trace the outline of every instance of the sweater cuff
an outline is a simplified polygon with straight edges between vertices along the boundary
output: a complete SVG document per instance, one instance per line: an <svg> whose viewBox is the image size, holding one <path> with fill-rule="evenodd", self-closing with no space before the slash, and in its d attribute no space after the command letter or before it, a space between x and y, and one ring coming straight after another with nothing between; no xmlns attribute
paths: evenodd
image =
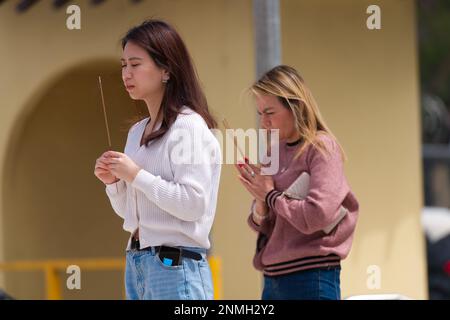
<svg viewBox="0 0 450 320"><path fill-rule="evenodd" d="M134 180L132 181L131 185L136 188L143 192L145 192L148 187L152 184L157 177L147 171L143 169L140 169Z"/></svg>
<svg viewBox="0 0 450 320"><path fill-rule="evenodd" d="M268 207L273 210L274 210L275 202L278 197L282 195L282 192L275 190L277 189L273 189L269 192L268 192L265 198L265 202Z"/></svg>
<svg viewBox="0 0 450 320"><path fill-rule="evenodd" d="M124 181L122 180L120 180L115 183L110 184L106 184L106 191L108 195L113 196L122 193L126 190L126 185Z"/></svg>

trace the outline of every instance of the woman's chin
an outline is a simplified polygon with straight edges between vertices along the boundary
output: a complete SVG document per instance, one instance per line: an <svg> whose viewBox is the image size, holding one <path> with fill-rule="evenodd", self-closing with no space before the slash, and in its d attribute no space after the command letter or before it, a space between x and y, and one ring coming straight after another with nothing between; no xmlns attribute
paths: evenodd
<svg viewBox="0 0 450 320"><path fill-rule="evenodd" d="M133 100L142 100L138 95L131 93L129 93L130 98Z"/></svg>

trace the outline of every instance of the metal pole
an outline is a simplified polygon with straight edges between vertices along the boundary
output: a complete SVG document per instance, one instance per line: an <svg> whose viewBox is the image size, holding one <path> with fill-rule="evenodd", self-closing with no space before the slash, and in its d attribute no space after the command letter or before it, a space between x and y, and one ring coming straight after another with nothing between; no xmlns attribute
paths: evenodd
<svg viewBox="0 0 450 320"><path fill-rule="evenodd" d="M277 65L281 64L281 48L280 15L280 7L279 0L253 0L253 8L255 39L256 80L258 79L266 72ZM268 141L264 142L258 139L259 149L259 159L270 152L268 148L269 143ZM256 116L256 127L259 127L260 120L258 113Z"/></svg>
<svg viewBox="0 0 450 320"><path fill-rule="evenodd" d="M255 33L256 77L259 78L265 72L277 65L281 64L280 15L279 0L253 0L254 29Z"/></svg>

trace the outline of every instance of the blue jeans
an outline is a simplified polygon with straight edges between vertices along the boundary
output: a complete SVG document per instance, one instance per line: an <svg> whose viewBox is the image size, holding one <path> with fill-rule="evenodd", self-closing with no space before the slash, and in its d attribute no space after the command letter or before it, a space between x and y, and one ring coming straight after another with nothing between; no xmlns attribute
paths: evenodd
<svg viewBox="0 0 450 320"><path fill-rule="evenodd" d="M126 256L125 282L126 296L128 300L209 300L213 299L213 290L211 273L208 262L205 257L207 250L200 248L183 247L184 249L201 253L203 259L199 261L183 257L181 266L167 266L160 260L154 249L141 251L135 250L131 250L127 251Z"/></svg>
<svg viewBox="0 0 450 320"><path fill-rule="evenodd" d="M340 275L341 267L335 267L319 268L296 272L289 274L277 276L264 276L264 287L262 297L263 300L341 300L340 285Z"/></svg>

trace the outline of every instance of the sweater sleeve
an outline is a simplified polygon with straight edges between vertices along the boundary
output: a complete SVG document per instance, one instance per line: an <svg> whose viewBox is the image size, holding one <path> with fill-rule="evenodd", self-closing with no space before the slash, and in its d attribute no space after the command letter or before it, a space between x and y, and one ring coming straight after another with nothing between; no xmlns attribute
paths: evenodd
<svg viewBox="0 0 450 320"><path fill-rule="evenodd" d="M127 187L125 182L122 179L117 182L112 184L107 184L105 190L106 188L106 193L110 200L111 205L116 214L123 218L125 217L126 203L126 191Z"/></svg>
<svg viewBox="0 0 450 320"><path fill-rule="evenodd" d="M217 141L199 115L179 116L173 126L168 149L170 165L174 176L173 181L168 181L141 168L131 185L143 192L147 198L163 210L184 221L195 221L201 218L208 207L212 188L213 175L219 172L215 167L220 165L220 149ZM180 157L180 152L184 154Z"/></svg>
<svg viewBox="0 0 450 320"><path fill-rule="evenodd" d="M108 197L110 201L112 207L116 214L123 218L125 217L125 213L127 202L127 185L125 181L119 180L118 182L111 184L106 185L105 190ZM145 119L136 123L132 126L128 132L127 137L126 146L129 142L130 136L137 127Z"/></svg>
<svg viewBox="0 0 450 320"><path fill-rule="evenodd" d="M343 163L339 147L335 141L330 137L321 138L329 152L324 154L311 145L307 159L310 171L310 186L308 196L303 200L290 199L284 196L281 192L274 190L267 197L269 207L273 209L275 213L284 218L294 227L301 232L305 234L310 234L320 231L328 226L337 219L339 213L339 209L349 190L348 184L346 182L343 170Z"/></svg>

